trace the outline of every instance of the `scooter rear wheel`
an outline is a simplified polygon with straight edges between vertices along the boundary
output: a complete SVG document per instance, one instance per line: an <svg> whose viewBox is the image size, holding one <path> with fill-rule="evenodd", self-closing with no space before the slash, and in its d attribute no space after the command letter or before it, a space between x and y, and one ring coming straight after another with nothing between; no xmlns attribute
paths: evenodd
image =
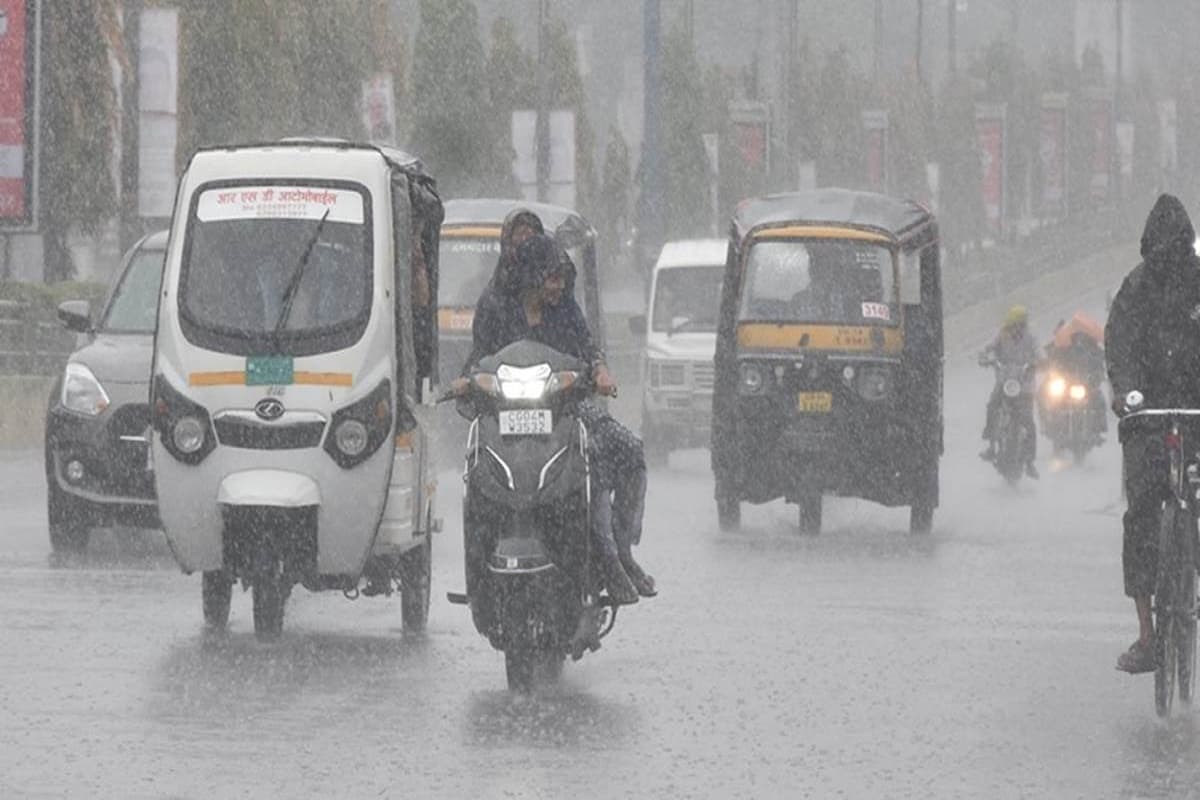
<svg viewBox="0 0 1200 800"><path fill-rule="evenodd" d="M281 635L286 601L290 593L290 588L285 583L282 577L277 575L265 575L255 578L252 584L253 610L254 625L256 637L265 642L276 639Z"/></svg>
<svg viewBox="0 0 1200 800"><path fill-rule="evenodd" d="M427 533L425 541L403 555L401 565L401 584L400 588L403 629L405 633L419 633L424 631L427 624L430 602L431 578L431 544Z"/></svg>

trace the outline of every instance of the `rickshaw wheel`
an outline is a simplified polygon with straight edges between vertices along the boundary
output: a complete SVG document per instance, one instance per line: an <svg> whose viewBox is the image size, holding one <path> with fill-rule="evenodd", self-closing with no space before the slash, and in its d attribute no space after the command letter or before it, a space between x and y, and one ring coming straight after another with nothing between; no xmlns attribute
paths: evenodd
<svg viewBox="0 0 1200 800"><path fill-rule="evenodd" d="M263 575L254 579L252 586L253 612L255 635L261 640L272 640L278 638L282 631L284 607L291 590L281 575Z"/></svg>
<svg viewBox="0 0 1200 800"><path fill-rule="evenodd" d="M741 517L741 502L735 499L718 497L717 502L719 529L725 532L737 531L740 527Z"/></svg>
<svg viewBox="0 0 1200 800"><path fill-rule="evenodd" d="M801 534L808 535L817 535L821 533L823 510L823 494L818 491L805 490L801 495L798 501L799 515L799 529Z"/></svg>
<svg viewBox="0 0 1200 800"><path fill-rule="evenodd" d="M428 533L424 542L403 554L401 564L401 610L403 629L405 633L419 633L424 631L427 624L430 601L431 581L431 545Z"/></svg>
<svg viewBox="0 0 1200 800"><path fill-rule="evenodd" d="M932 528L934 513L934 508L932 504L925 500L912 504L910 511L910 533L915 534L927 534L931 532Z"/></svg>
<svg viewBox="0 0 1200 800"><path fill-rule="evenodd" d="M204 572L202 576L202 602L204 621L210 628L225 628L228 622L230 611L233 581L222 570Z"/></svg>

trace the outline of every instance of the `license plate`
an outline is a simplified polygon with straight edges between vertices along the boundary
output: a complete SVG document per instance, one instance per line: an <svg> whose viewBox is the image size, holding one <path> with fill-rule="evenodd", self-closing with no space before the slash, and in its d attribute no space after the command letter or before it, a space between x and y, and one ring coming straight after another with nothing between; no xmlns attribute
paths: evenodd
<svg viewBox="0 0 1200 800"><path fill-rule="evenodd" d="M552 412L547 409L522 409L502 411L499 414L499 427L501 435L548 435L552 433Z"/></svg>
<svg viewBox="0 0 1200 800"><path fill-rule="evenodd" d="M289 356L251 356L246 359L245 374L245 382L247 386L289 385L294 382L294 359Z"/></svg>
<svg viewBox="0 0 1200 800"><path fill-rule="evenodd" d="M798 399L798 411L802 413L830 413L832 409L832 393L826 392L800 392Z"/></svg>

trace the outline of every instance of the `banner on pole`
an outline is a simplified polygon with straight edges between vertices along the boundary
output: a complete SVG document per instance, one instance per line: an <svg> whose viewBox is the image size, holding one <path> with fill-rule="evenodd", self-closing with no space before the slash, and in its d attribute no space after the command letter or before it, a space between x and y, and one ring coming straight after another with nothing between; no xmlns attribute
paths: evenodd
<svg viewBox="0 0 1200 800"><path fill-rule="evenodd" d="M393 77L391 73L379 73L364 81L362 85L362 104L363 124L370 141L380 144L396 145L396 113Z"/></svg>
<svg viewBox="0 0 1200 800"><path fill-rule="evenodd" d="M873 192L887 193L889 188L888 173L888 139L889 119L887 110L864 110L862 114L862 122L866 137L866 174L867 188Z"/></svg>
<svg viewBox="0 0 1200 800"><path fill-rule="evenodd" d="M1041 178L1040 214L1044 220L1061 220L1067 216L1067 185L1068 99L1066 93L1048 93L1043 95L1040 112L1039 151Z"/></svg>
<svg viewBox="0 0 1200 800"><path fill-rule="evenodd" d="M1006 173L1005 157L1006 153L1005 129L1006 109L1005 104L979 104L976 108L976 135L981 158L982 176L982 194L986 231L993 237L1001 237L1005 231Z"/></svg>
<svg viewBox="0 0 1200 800"><path fill-rule="evenodd" d="M37 86L40 40L38 33L40 4L35 0L0 0L0 229L29 229L36 226L38 137L37 124Z"/></svg>

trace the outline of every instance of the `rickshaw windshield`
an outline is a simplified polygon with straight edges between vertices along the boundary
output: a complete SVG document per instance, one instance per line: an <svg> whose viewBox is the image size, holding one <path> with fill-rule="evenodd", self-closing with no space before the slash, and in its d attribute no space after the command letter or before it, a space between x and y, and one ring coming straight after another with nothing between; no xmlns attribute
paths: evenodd
<svg viewBox="0 0 1200 800"><path fill-rule="evenodd" d="M894 262L891 250L880 244L855 240L827 239L760 241L753 244L748 254L740 316L742 320L785 321L842 324L895 324L898 320Z"/></svg>
<svg viewBox="0 0 1200 800"><path fill-rule="evenodd" d="M722 266L702 266L672 267L659 270L655 281L652 327L655 332L715 332L717 328L720 296L724 270Z"/></svg>
<svg viewBox="0 0 1200 800"><path fill-rule="evenodd" d="M268 337L293 342L365 325L369 316L372 290L370 228L364 191L355 189L282 185L222 187L200 191L189 227L179 291L181 312L197 328L223 336L252 340Z"/></svg>
<svg viewBox="0 0 1200 800"><path fill-rule="evenodd" d="M439 251L439 305L446 307L474 307L492 275L498 261L500 250L499 238L469 237L468 239L442 235Z"/></svg>

